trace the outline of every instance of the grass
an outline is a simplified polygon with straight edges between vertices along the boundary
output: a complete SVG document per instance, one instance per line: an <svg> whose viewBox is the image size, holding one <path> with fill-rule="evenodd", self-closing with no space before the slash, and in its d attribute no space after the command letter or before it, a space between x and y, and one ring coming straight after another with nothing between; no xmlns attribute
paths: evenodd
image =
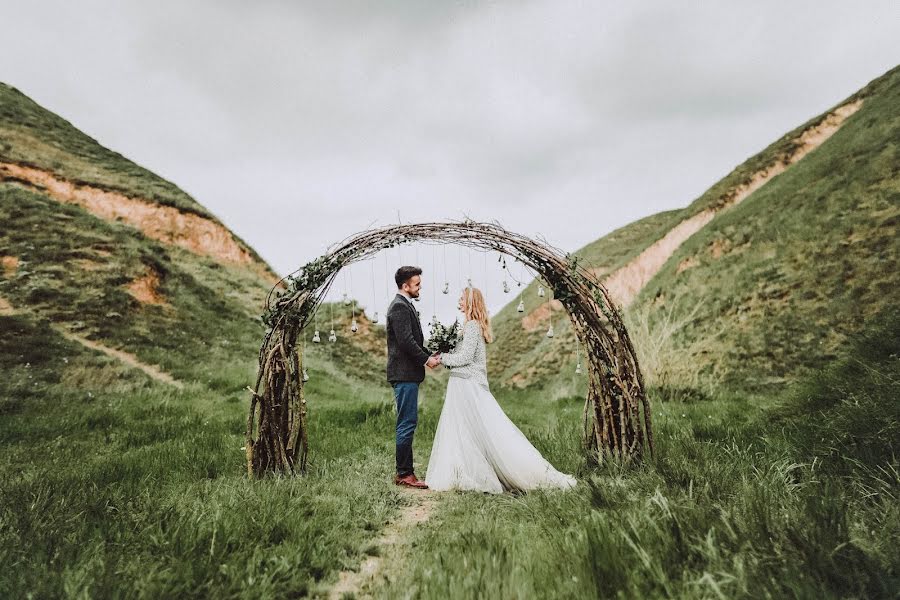
<svg viewBox="0 0 900 600"><path fill-rule="evenodd" d="M64 178L79 182L86 182L102 188L119 190L129 195L141 197L207 217L212 216L206 209L172 183L135 164L116 152L107 149L62 118L48 111L14 88L0 82L0 161L23 163L51 171Z"/></svg>
<svg viewBox="0 0 900 600"><path fill-rule="evenodd" d="M797 381L840 355L848 337L864 328L895 297L900 260L900 176L898 156L900 135L900 68L893 69L841 103L864 97L862 107L827 141L737 205L721 213L681 245L626 310L630 322L646 321L651 332L679 323L660 352L683 359L694 368L670 376L672 388L714 387L719 383L761 392ZM518 297L497 314L495 328L499 342L490 352L494 379L509 384L516 375L520 385L539 387L556 385L558 373L574 369L576 344L567 318L559 312L554 319L555 338L545 339L546 320L533 331L522 329L515 307ZM826 112L801 125L734 169L683 210L664 212L635 222L596 241L575 253L607 271L615 269L663 236L676 222L718 204L728 191L765 166L775 163L792 148L798 133L824 119ZM523 294L528 314L540 304L534 283Z"/></svg>
<svg viewBox="0 0 900 600"><path fill-rule="evenodd" d="M721 214L683 244L637 298L631 310L663 305L678 318L700 306L691 323L672 338L672 351L687 353L696 340L718 339L706 354L689 354L698 365L716 368L727 373L723 383L763 388L798 379L840 356L848 337L865 328L895 295L900 257L900 175L896 158L900 136L900 69L893 70L879 84L879 93L868 96L862 107L828 141L737 206ZM677 265L688 258L698 265L678 273ZM720 255L711 250L716 247L724 249Z"/></svg>
<svg viewBox="0 0 900 600"><path fill-rule="evenodd" d="M587 465L578 445L585 379L574 375L574 344L561 313L555 339L522 331L510 306L496 318L499 345L491 347L491 378L528 368L533 385L522 391L493 387L505 409L550 462L582 481L575 491L496 496L468 493L443 494L430 521L414 530L404 563L387 565L388 582L373 591L380 597L497 597L874 598L895 596L900 586L895 541L900 538L897 395L900 318L890 307L897 269L897 141L900 71L895 70L862 91L866 103L832 139L685 243L628 313L653 400L657 455L640 466ZM392 485L394 419L390 389L383 380L384 331L349 336L349 306L334 305L338 343L305 346L312 448L309 476L247 481L243 449L248 385L254 382L264 288L257 275L150 241L125 225L101 221L77 207L57 203L42 193L0 183L0 256L19 257L18 271L0 279L0 295L25 312L0 318L0 597L300 597L326 594L342 569L357 568L388 521L410 500ZM60 175L209 215L181 191L93 141L7 86L0 85L0 158L50 169ZM593 266L613 271L661 236L672 224L718 198L715 187L686 210L662 213L620 229L580 252ZM49 325L58 323L162 368L186 384L176 390L57 334ZM441 407L443 377L427 378L416 444L417 463L423 471ZM149 268L159 272L168 307L140 305L122 287ZM719 193L787 147L790 134L719 182ZM538 306L534 285L523 294L529 311ZM697 266L677 274L674 265L693 257ZM726 251L717 257L707 250L714 244Z"/></svg>
<svg viewBox="0 0 900 600"><path fill-rule="evenodd" d="M573 492L542 492L497 498L479 493L446 494L436 515L413 534L409 564L394 569L379 596L394 598L398 590L409 590L408 597L435 598L513 597L582 598L611 597L682 598L892 598L900 584L900 564L894 548L900 532L900 476L897 453L900 318L895 317L871 335L859 341L847 357L779 398L723 391L704 401L654 403L657 455L638 468L611 463L592 471L583 464L577 441L579 398L550 401L531 390L499 394L507 411L555 466L576 473L582 484Z"/></svg>
<svg viewBox="0 0 900 600"><path fill-rule="evenodd" d="M334 375L332 363L310 364L310 380L312 452L308 477L247 481L243 447L247 405L246 393L224 393L196 382L181 390L162 385L68 341L28 316L0 317L4 334L0 340L0 366L5 374L0 386L0 560L6 566L0 580L0 597L298 597L328 586L336 571L356 565L370 541L405 501L390 482L393 471L393 413L390 388ZM220 374L224 379L240 379L242 372Z"/></svg>
<svg viewBox="0 0 900 600"><path fill-rule="evenodd" d="M444 493L431 520L413 531L405 564L388 565L389 582L374 594L393 598L401 588L411 597L826 597L888 597L900 582L893 542L899 535L896 388L900 375L900 318L884 316L885 327L858 341L848 356L782 398L720 391L713 397L685 402L654 402L657 454L640 467L607 464L589 469L579 451L580 396L550 396L535 390L496 390L504 409L553 465L580 478L577 490L497 497L475 493ZM313 456L309 476L249 482L244 476L243 429L246 410L244 394L224 395L196 382L182 391L167 388L91 354L24 316L3 317L3 330L17 333L0 341L4 373L0 409L0 558L6 567L0 581L2 597L215 597L301 596L325 593L341 569L357 567L382 528L407 501L391 484L393 415L389 387L347 379L325 358L311 366ZM416 444L418 465L425 466L440 409L441 382L428 378Z"/></svg>

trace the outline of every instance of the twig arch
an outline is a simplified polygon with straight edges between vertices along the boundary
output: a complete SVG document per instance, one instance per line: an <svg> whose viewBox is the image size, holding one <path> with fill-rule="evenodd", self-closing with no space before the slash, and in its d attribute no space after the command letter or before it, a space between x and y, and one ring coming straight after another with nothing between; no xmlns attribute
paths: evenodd
<svg viewBox="0 0 900 600"><path fill-rule="evenodd" d="M589 457L600 462L609 456L629 460L641 459L646 449L653 453L651 411L637 357L619 311L605 287L592 272L577 263L577 259L546 243L507 230L496 222L485 223L469 220L393 225L362 231L334 245L323 255L282 279L269 293L262 319L268 326L260 351L256 385L252 392L246 431L247 474L252 477L272 473L290 474L306 472L309 447L307 435L307 401L304 394L302 346L297 341L341 269L391 247L410 242L451 243L505 254L527 266L544 278L566 310L585 355L589 381L584 413L583 446Z"/></svg>

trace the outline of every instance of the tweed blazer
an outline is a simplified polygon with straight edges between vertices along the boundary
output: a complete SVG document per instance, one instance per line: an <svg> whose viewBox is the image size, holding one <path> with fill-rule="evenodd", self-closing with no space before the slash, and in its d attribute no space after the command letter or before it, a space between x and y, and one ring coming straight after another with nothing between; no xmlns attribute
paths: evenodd
<svg viewBox="0 0 900 600"><path fill-rule="evenodd" d="M424 346L424 336L418 315L410 300L398 293L388 307L386 319L387 347L388 356L386 370L387 379L391 384L399 381L416 382L423 382L425 377L425 364L431 355Z"/></svg>

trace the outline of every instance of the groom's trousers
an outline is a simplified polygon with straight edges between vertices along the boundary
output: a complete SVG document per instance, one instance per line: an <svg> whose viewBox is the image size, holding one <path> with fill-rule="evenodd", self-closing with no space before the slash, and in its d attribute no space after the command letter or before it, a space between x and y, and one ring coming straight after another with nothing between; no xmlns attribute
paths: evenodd
<svg viewBox="0 0 900 600"><path fill-rule="evenodd" d="M417 425L418 409L418 382L396 382L392 384L397 408L396 439L396 467L397 475L401 477L414 473L412 447L414 433Z"/></svg>

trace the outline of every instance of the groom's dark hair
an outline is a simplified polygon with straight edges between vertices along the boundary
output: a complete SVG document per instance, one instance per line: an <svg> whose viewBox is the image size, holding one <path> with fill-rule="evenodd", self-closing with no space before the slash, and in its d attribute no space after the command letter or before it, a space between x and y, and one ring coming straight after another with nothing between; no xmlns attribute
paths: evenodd
<svg viewBox="0 0 900 600"><path fill-rule="evenodd" d="M403 284L410 280L414 276L422 274L422 268L411 266L402 266L395 272L395 280L398 289L402 288Z"/></svg>

